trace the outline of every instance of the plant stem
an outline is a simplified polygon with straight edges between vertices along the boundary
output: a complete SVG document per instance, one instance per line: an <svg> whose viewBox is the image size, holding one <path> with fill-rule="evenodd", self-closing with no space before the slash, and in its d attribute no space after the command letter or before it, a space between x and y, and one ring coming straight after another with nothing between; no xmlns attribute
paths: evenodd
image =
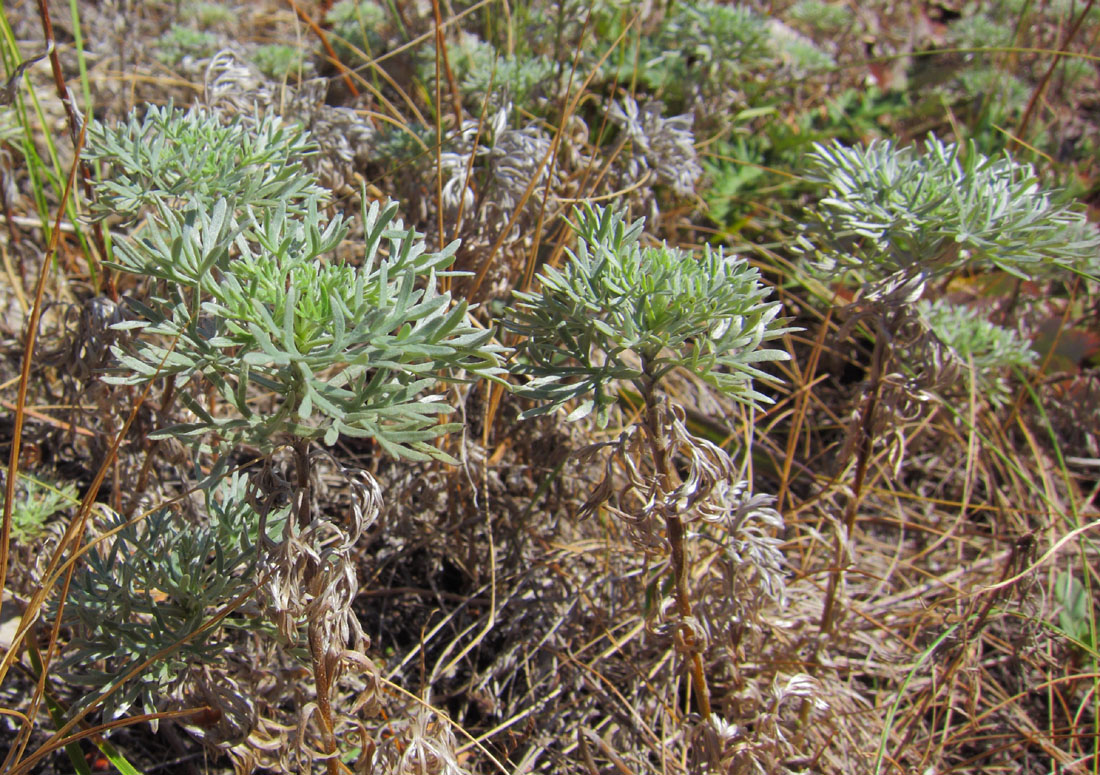
<svg viewBox="0 0 1100 775"><path fill-rule="evenodd" d="M695 637L691 628L682 623L694 617L687 582L689 561L684 542L685 528L680 515L664 514L667 536L670 547L670 559L676 603L681 620L680 635L691 652L690 671L698 708L704 718L709 719L711 715L710 696L705 674L702 656L695 648ZM655 468L658 477L660 493L668 493L674 486L675 473L670 465L668 450L662 430L660 406L654 392L654 381L647 378L644 393L646 404L646 430Z"/></svg>
<svg viewBox="0 0 1100 775"><path fill-rule="evenodd" d="M329 775L339 775L339 763L336 757L337 745L335 737L330 694L332 679L326 658L325 635L318 622L311 620L307 626L307 636L316 688L318 708L321 716L322 736L328 757L326 763ZM311 466L309 454L310 440L300 438L295 440L294 446L297 480L295 493L297 518L299 529L305 531L311 523L311 485L310 480ZM311 563L304 580L307 589L313 586L319 569Z"/></svg>
<svg viewBox="0 0 1100 775"><path fill-rule="evenodd" d="M830 634L835 623L835 600L839 583L843 573L842 558L844 554L843 543L849 538L854 527L873 448L874 436L874 420L881 387L883 367L887 354L886 345L888 332L881 322L876 333L874 349L872 355L869 382L861 405L859 423L855 432L859 434L855 475L852 486L852 495L845 508L843 535L839 530L834 533L834 566L831 571L819 630L823 636Z"/></svg>
<svg viewBox="0 0 1100 775"><path fill-rule="evenodd" d="M310 443L308 439L298 438L293 444L295 456L295 468L297 477L296 488L296 496L299 500L295 505L299 530L306 530L312 520L311 509L311 486L310 482L311 464L309 458L309 449Z"/></svg>

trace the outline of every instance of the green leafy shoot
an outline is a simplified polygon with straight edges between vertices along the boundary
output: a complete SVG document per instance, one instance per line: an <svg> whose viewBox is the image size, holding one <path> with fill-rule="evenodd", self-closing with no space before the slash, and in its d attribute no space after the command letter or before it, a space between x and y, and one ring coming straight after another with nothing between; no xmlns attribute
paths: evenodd
<svg viewBox="0 0 1100 775"><path fill-rule="evenodd" d="M641 247L642 220L626 225L621 212L586 207L576 210L578 243L561 270L549 267L540 274L541 289L534 293L515 293L519 303L509 309L505 327L527 338L514 371L532 379L516 391L543 404L525 413L526 418L550 412L577 398L583 400L568 416L573 421L595 410L602 426L616 397L611 384L625 379L643 394L673 369L684 368L743 404L769 403L770 399L753 388L753 379L770 379L757 365L789 358L787 352L759 347L789 331L779 317L780 303L766 300L770 290L760 282L759 273L744 260L707 249L699 256L666 246Z"/></svg>

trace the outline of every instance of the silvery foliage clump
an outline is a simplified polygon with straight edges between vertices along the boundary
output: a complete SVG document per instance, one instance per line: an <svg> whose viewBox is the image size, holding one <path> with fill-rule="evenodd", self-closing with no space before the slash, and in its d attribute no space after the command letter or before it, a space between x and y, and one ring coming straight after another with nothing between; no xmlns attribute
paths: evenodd
<svg viewBox="0 0 1100 775"><path fill-rule="evenodd" d="M759 272L743 259L707 248L698 256L666 245L642 247L643 219L628 225L620 212L586 205L575 210L577 243L562 268L546 267L540 274L538 292L516 292L517 304L508 311L505 327L527 337L513 371L532 379L516 389L520 395L536 400L540 405L524 413L525 418L552 412L574 401L580 401L567 417L573 421L595 411L599 425L605 426L617 397L615 382L630 382L641 394L675 368L685 369L734 399L745 404L769 403L771 399L753 388L753 379L771 379L757 365L789 358L784 350L760 348L788 331L779 317L780 302L767 300L770 291L761 283Z"/></svg>
<svg viewBox="0 0 1100 775"><path fill-rule="evenodd" d="M868 285L868 297L914 302L929 281L962 268L994 268L1028 279L1063 271L1100 275L1100 236L1079 207L1058 203L1053 192L1042 189L1031 166L1007 157L989 158L978 152L972 143L965 148L928 136L921 153L914 147L899 147L891 141L876 141L864 148L847 148L836 141L827 145L817 144L809 157L810 175L826 186L827 194L808 214L809 221L798 243L820 273L831 276L854 270Z"/></svg>
<svg viewBox="0 0 1100 775"><path fill-rule="evenodd" d="M994 406L1002 405L1010 396L1005 372L1027 369L1034 364L1037 355L1017 333L986 319L979 310L938 299L931 302L924 300L917 302L916 312L937 338L960 363L973 383L974 393ZM968 390L970 385L963 385L964 390Z"/></svg>
<svg viewBox="0 0 1100 775"><path fill-rule="evenodd" d="M659 181L670 186L677 195L687 197L693 194L702 170L694 145L693 115L687 114L667 118L663 116L664 106L660 101L651 101L640 107L634 99L627 94L620 103L612 102L608 110L608 117L613 124L620 127L632 144L632 154L627 164L627 174L638 180L650 169L654 170Z"/></svg>
<svg viewBox="0 0 1100 775"><path fill-rule="evenodd" d="M1095 277L1100 273L1100 235L1078 205L1057 203L1055 193L1042 188L1031 165L1015 162L1008 154L994 159L979 153L972 142L965 147L943 142L929 134L921 151L882 140L863 148L846 148L838 142L817 146L809 156L810 174L826 187L826 195L807 215L805 228L795 241L818 273L834 280L851 272L864 284L846 328L866 319L875 321L876 369L885 369L891 348L905 354L908 376L883 372L885 414L906 414L927 399L927 390L943 394L953 389L966 365L944 348L946 339L929 335L929 327L913 306L932 282L958 271L999 270L1021 279L1057 278L1072 273ZM864 423L875 429L870 417L863 417Z"/></svg>
<svg viewBox="0 0 1100 775"><path fill-rule="evenodd" d="M745 260L707 249L700 256L665 246L641 246L643 220L627 223L621 211L585 206L575 211L577 242L560 269L545 266L538 278L538 291L514 293L518 302L507 310L504 327L525 337L512 371L530 380L515 390L538 403L521 417L533 417L576 404L566 418L573 421L594 413L599 427L606 427L622 381L641 394L645 410L612 441L599 442L577 451L582 466L601 465L604 473L581 509L582 518L605 507L622 521L633 544L648 557L654 554L667 558L660 575L668 582L653 580L655 597L647 607L646 622L652 632L674 643L706 726L712 713L706 666L713 641L725 638L733 621L745 628L756 626L767 599L783 604L783 558L773 532L784 527L770 496L753 496L729 454L721 447L691 434L682 408L669 399L662 384L673 371L681 368L749 407L770 400L753 387L753 379L769 379L758 364L789 358L785 351L766 348L767 343L789 332L756 269ZM705 537L724 547L721 558L699 573L692 572L692 546ZM719 594L699 594L719 587Z"/></svg>
<svg viewBox="0 0 1100 775"><path fill-rule="evenodd" d="M648 90L662 93L669 101L677 103L728 101L729 85L743 81L751 69L774 59L771 33L765 19L747 4L727 4L705 0L701 2L673 4L651 33L638 36L637 46L626 46L621 55L613 54L602 67L607 75L620 83L639 83ZM593 7L594 40L614 40L637 10L637 4L617 0ZM590 57L602 56L603 50L599 48L589 53Z"/></svg>
<svg viewBox="0 0 1100 775"><path fill-rule="evenodd" d="M348 231L343 218L322 218L323 192L302 166L301 156L314 150L305 133L297 128L279 131L278 118L264 118L251 137L235 119L224 125L200 109L166 115L160 110L115 131L96 126L90 156L110 162L122 174L102 185L103 206L131 216L152 199L152 223L140 239L123 239L117 246L114 268L157 280L144 300L127 299L138 318L118 327L140 334L131 351L115 350L121 370L108 379L118 384L137 384L169 376L182 386L200 377L236 412L212 414L185 390L180 395L197 420L157 432L206 448L209 433L220 445L248 442L267 452L292 437L334 443L341 436L374 438L385 451L402 458L452 460L430 442L458 426L437 421L452 410L437 389L441 382L497 374L500 348L490 343L491 333L472 324L465 305L438 291L438 280L449 275L457 243L430 253L421 237L396 218L397 204L364 203L364 259L358 267L328 259ZM274 412L255 411L250 401L256 390L276 395ZM166 152L178 158L166 180L160 169ZM252 165L252 144L261 145L264 163ZM172 144L161 138L162 127L171 130Z"/></svg>
<svg viewBox="0 0 1100 775"><path fill-rule="evenodd" d="M704 0L700 2L675 6L661 29L661 42L665 44L675 43L679 46L666 46L667 53L653 65L673 63L678 67L699 68L708 76L743 67L770 54L770 33L765 19L748 4L728 4Z"/></svg>
<svg viewBox="0 0 1100 775"><path fill-rule="evenodd" d="M100 122L90 123L84 157L89 160L111 163L111 176L97 184L96 213L136 218L145 207L162 205L174 210L212 206L218 199L258 208L283 204L291 214L303 214L308 199L321 197L324 193L311 176L301 174L301 159L316 153L316 147L300 129L283 124L278 118L267 119L252 131L240 122L224 124L217 115L195 109L186 112L170 107L150 106L142 119L133 112L125 124L112 128Z"/></svg>
<svg viewBox="0 0 1100 775"><path fill-rule="evenodd" d="M65 623L74 633L59 667L69 683L86 687L85 702L94 700L113 690L103 702L106 718L118 718L135 706L143 712L154 712L179 690L194 665L211 669L235 658L231 647L236 641L226 634L232 630L264 630L264 625L254 614L235 613L202 633L199 629L234 598L251 596L261 571L261 542L281 532L290 507L273 510L264 521L250 503L249 477L235 475L204 491L203 518L186 517L174 505L159 508L137 521L112 512L98 528L106 538L84 555L84 563L74 576L64 608ZM267 536L259 536L262 524Z"/></svg>

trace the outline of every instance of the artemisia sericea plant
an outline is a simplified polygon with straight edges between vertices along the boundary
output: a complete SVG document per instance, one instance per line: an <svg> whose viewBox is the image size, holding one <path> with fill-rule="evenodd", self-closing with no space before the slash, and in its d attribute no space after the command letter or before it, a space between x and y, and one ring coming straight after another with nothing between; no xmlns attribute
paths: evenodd
<svg viewBox="0 0 1100 775"><path fill-rule="evenodd" d="M697 709L709 723L711 707L703 659L708 643L708 628L694 615L689 587L691 557L686 532L691 523L700 520L728 527L727 557L737 559L735 572L756 578L769 595L782 595L781 557L775 539L758 525L783 526L766 496L748 496L731 457L719 446L691 434L686 425L684 409L672 402L663 387L670 373L682 369L738 402L753 408L772 400L754 387L756 381L775 379L760 366L789 358L786 351L767 346L790 331L780 316L781 308L748 261L707 248L700 255L662 245L642 245L643 220L627 223L621 211L586 206L575 211L576 245L560 269L546 266L538 277L538 291L516 293L517 301L507 312L505 327L525 337L512 371L523 380L515 392L536 402L524 418L566 409L571 422L590 415L605 428L624 388L636 390L644 402L644 413L614 441L583 450L587 456L609 448L605 476L582 509L586 515L615 500L613 511L625 520L634 539L646 550L666 555L670 597L658 607L687 663ZM627 481L625 489L615 483L617 467Z"/></svg>
<svg viewBox="0 0 1100 775"><path fill-rule="evenodd" d="M930 134L918 148L881 140L863 148L819 143L809 157L810 177L822 183L826 196L806 212L805 229L797 241L816 272L835 283L853 277L859 285L858 299L845 310L845 331L862 324L874 340L867 384L849 438L855 450L854 482L841 527L846 534L852 531L875 441L887 417L912 413L912 406L935 394L946 395L964 372L982 370L970 378L993 406L1004 402L1007 387L998 372L1010 367L1023 368L1032 361L1011 332L964 311L950 311L943 301L917 303L941 281L956 273L1001 271L1021 281L1052 282L1079 277L1094 281L1100 277L1100 235L1077 203L1060 201L1059 194L1040 185L1034 168L1009 156L987 157L972 144L945 143ZM833 630L837 585L844 562L837 556L820 625L824 633ZM891 371L895 352L903 357L903 369ZM839 554L848 540L838 531L836 545Z"/></svg>
<svg viewBox="0 0 1100 775"><path fill-rule="evenodd" d="M153 438L174 439L192 449L208 500L188 521L172 509L160 509L108 540L81 576L65 616L80 628L66 667L90 674L89 682L116 689L106 703L116 716L135 702L151 712L166 686L177 685L191 673L217 671L219 627L198 631L212 614L252 588L258 606L269 614L229 618L233 626L279 635L288 646L308 655L317 691L312 725L320 739L302 744L325 754L333 770L338 748L329 696L348 656L367 646L350 605L357 591L353 546L381 509L380 486L365 472L342 469L354 498L350 528L328 519L311 489L311 470L324 446L345 438L371 439L396 459L454 461L437 440L460 425L439 421L452 410L445 389L450 382L499 377L501 347L492 343L492 332L476 325L464 304L440 289L458 244L433 251L397 218L397 205L363 201L361 260L346 262L333 256L350 229L345 218L325 216L328 195L303 163L317 150L305 131L273 118L225 117L211 111L153 107L116 128L92 124L86 155L106 168L96 209L128 226L144 218L142 229L116 241L112 268L143 279L126 301L130 318L117 326L116 368L104 379L118 385L164 384L166 408L160 414L182 420L156 430ZM270 464L257 475L229 477L230 455L242 445L269 460L278 450L292 450L293 475L283 479ZM95 594L106 588L128 590L135 603ZM144 599L154 590L167 597L154 606ZM132 676L127 670L155 656L151 665ZM102 659L106 674L87 664ZM150 618L158 625L135 635Z"/></svg>

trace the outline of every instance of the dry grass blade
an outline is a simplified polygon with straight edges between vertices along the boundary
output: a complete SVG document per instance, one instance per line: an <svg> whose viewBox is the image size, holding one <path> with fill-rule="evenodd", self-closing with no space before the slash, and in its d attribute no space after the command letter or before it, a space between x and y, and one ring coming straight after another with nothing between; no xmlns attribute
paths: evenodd
<svg viewBox="0 0 1100 775"><path fill-rule="evenodd" d="M79 167L75 161L70 170L68 181L52 234L50 245L45 254L36 284L34 299L27 325L21 370L15 410L13 434L5 485L5 497L2 528L0 532L0 602L2 602L7 578L9 549L15 499L15 485L20 463L20 449L30 375L39 321L43 307L46 282L61 234L59 225L64 209L64 201L68 199ZM0 684L4 678L13 648L0 666ZM78 149L83 146L85 127L81 128L77 144Z"/></svg>

